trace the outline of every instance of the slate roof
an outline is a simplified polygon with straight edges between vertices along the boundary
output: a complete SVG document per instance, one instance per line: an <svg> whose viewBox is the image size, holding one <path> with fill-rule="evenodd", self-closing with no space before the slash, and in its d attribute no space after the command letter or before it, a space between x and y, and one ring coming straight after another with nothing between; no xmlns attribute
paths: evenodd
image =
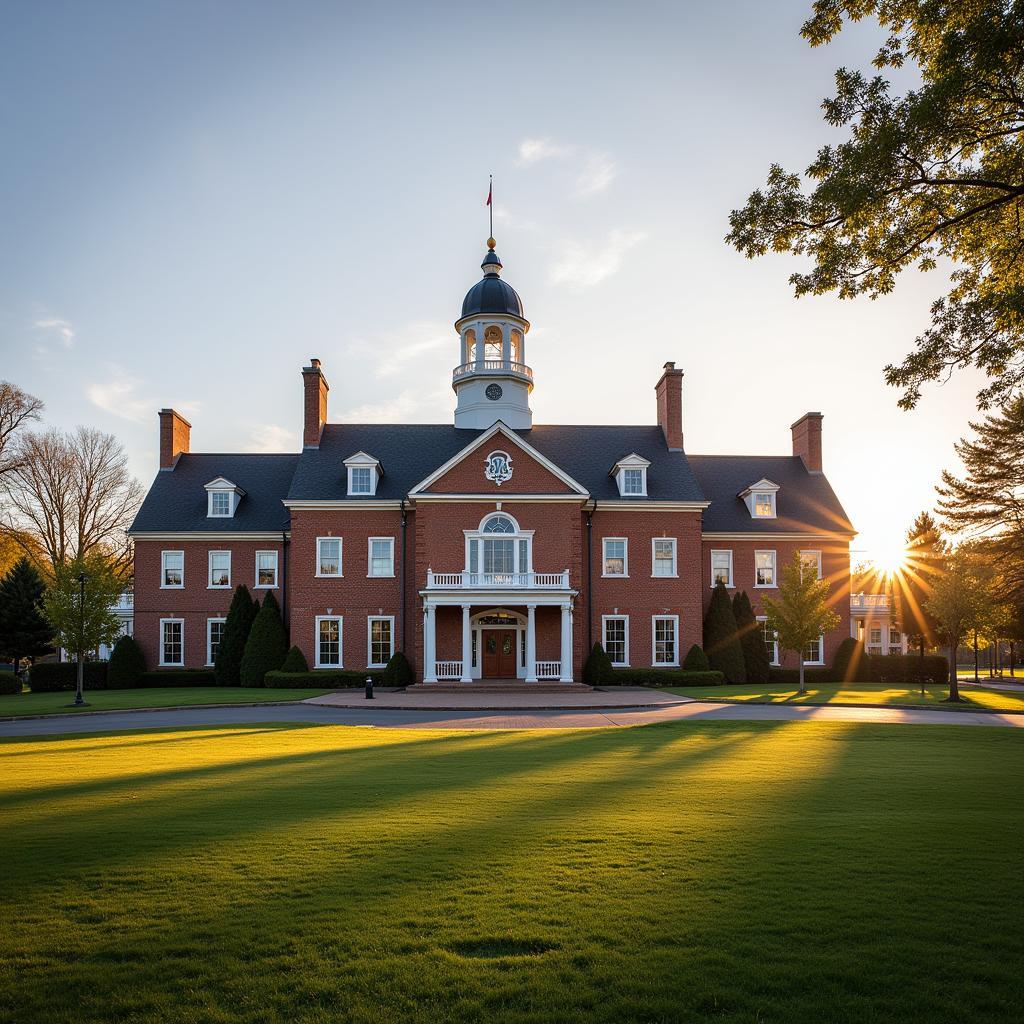
<svg viewBox="0 0 1024 1024"><path fill-rule="evenodd" d="M704 512L703 532L741 532L770 534L785 532L832 532L852 534L856 532L840 502L824 475L809 472L798 456L712 456L690 455L689 462L702 489L713 504ZM776 501L777 519L752 518L744 501L738 497L739 492L765 477L780 486Z"/></svg>
<svg viewBox="0 0 1024 1024"><path fill-rule="evenodd" d="M132 526L132 532L272 532L286 529L290 520L283 502L300 456L295 454L209 454L191 453L180 455L173 471L159 471ZM209 518L205 484L222 475L245 491L234 516Z"/></svg>
<svg viewBox="0 0 1024 1024"><path fill-rule="evenodd" d="M362 499L353 495L350 500L397 500L476 439L479 433L444 424L327 424L324 429L319 448L303 451L288 496L292 500L324 500L348 498L343 460L361 450L379 459L384 471L375 495ZM541 426L514 432L589 491L598 500L620 500L617 487L609 472L618 459L635 452L649 459L647 500L702 501L704 497L683 453L669 452L658 426Z"/></svg>

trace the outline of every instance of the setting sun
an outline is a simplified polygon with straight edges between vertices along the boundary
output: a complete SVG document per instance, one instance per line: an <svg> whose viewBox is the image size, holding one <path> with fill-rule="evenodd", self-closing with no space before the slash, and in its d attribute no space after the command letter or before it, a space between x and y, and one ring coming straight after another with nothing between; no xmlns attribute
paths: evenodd
<svg viewBox="0 0 1024 1024"><path fill-rule="evenodd" d="M890 545L881 546L871 552L871 562L879 574L889 577L899 574L907 565L908 554L905 545L901 543L895 542Z"/></svg>

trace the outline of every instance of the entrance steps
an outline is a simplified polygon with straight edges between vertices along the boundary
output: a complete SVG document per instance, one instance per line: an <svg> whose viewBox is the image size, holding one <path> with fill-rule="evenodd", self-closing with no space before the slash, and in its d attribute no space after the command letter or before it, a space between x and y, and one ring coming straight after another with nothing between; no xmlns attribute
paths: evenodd
<svg viewBox="0 0 1024 1024"><path fill-rule="evenodd" d="M433 683L418 683L407 686L405 692L410 693L443 693L447 694L460 693L464 694L475 693L531 694L578 693L593 692L593 687L580 683L568 683L548 682L526 683L521 680L486 680L467 683L448 681Z"/></svg>

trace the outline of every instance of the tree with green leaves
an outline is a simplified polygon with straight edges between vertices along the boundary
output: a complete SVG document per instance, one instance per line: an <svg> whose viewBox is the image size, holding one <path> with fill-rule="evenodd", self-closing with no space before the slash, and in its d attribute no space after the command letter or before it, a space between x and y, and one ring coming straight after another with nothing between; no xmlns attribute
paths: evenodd
<svg viewBox="0 0 1024 1024"><path fill-rule="evenodd" d="M927 609L926 602L933 580L942 574L948 546L933 517L927 510L917 516L906 537L906 554L904 564L893 577L892 586L894 620L923 657L925 649L936 645L937 622Z"/></svg>
<svg viewBox="0 0 1024 1024"><path fill-rule="evenodd" d="M235 590L225 623L214 666L216 686L240 686L242 658L252 625L258 611L258 602L254 602L247 587L240 583Z"/></svg>
<svg viewBox="0 0 1024 1024"><path fill-rule="evenodd" d="M262 605L254 619L246 642L240 667L240 681L242 686L262 686L267 672L280 670L288 654L287 636L278 604L272 591L268 591Z"/></svg>
<svg viewBox="0 0 1024 1024"><path fill-rule="evenodd" d="M740 684L746 682L746 666L736 621L726 587L720 580L715 585L703 625L703 647L711 669L722 672L727 683Z"/></svg>
<svg viewBox="0 0 1024 1024"><path fill-rule="evenodd" d="M28 559L22 557L0 581L0 656L12 662L16 673L23 658L32 660L52 650L53 629L45 616L43 606L45 587L42 577Z"/></svg>
<svg viewBox="0 0 1024 1024"><path fill-rule="evenodd" d="M790 563L783 568L777 597L764 596L763 601L768 627L776 632L780 648L793 652L798 656L799 674L799 694L806 694L804 661L808 647L840 624L840 618L831 607L831 586L827 579L821 579L805 563L800 552L796 552Z"/></svg>
<svg viewBox="0 0 1024 1024"><path fill-rule="evenodd" d="M769 680L771 660L766 647L762 625L757 619L746 591L740 591L734 595L732 605L746 669L746 679L748 683L764 684Z"/></svg>
<svg viewBox="0 0 1024 1024"><path fill-rule="evenodd" d="M44 614L52 627L57 644L65 650L76 655L78 666L78 682L76 703L80 702L84 679L85 654L105 644L112 645L121 633L121 622L111 609L118 603L124 588L123 580L109 559L99 552L54 566L54 580L47 589L44 599Z"/></svg>
<svg viewBox="0 0 1024 1024"><path fill-rule="evenodd" d="M916 339L914 352L884 370L888 384L902 389L901 407L914 408L926 383L946 379L955 369L975 366L989 377L977 399L980 407L1004 403L1024 381L1024 270L1020 224L1024 177L1024 5L997 0L938 3L931 0L817 0L801 34L813 47L828 43L850 22L874 17L887 35L874 58L875 75L843 68L836 72L836 94L822 103L826 124L847 131L843 142L823 145L802 176L772 165L764 188L753 192L743 208L732 211L727 241L750 259L770 251L791 253L809 260L810 267L789 277L797 296L835 292L840 298L877 297L892 291L902 270L953 267L949 291L932 305L930 326ZM899 96L885 72L910 65L920 80Z"/></svg>

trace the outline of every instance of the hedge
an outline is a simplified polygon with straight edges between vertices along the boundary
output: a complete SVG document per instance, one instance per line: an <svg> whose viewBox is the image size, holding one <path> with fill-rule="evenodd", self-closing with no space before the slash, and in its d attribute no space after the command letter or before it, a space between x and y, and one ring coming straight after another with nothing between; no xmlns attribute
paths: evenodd
<svg viewBox="0 0 1024 1024"><path fill-rule="evenodd" d="M46 662L33 665L29 673L29 688L33 693L46 692L71 691L76 690L78 666L76 662ZM85 690L102 690L107 688L107 663L100 661L85 661L84 666L84 677L83 682Z"/></svg>
<svg viewBox="0 0 1024 1024"><path fill-rule="evenodd" d="M615 668L613 672L612 684L624 685L667 686L697 686L722 685L725 681L724 673L717 671L690 671L683 669L640 668Z"/></svg>
<svg viewBox="0 0 1024 1024"><path fill-rule="evenodd" d="M601 685L614 682L614 670L609 657L600 643L595 643L584 664L583 671L583 681L589 685Z"/></svg>
<svg viewBox="0 0 1024 1024"><path fill-rule="evenodd" d="M21 693L23 688L21 677L12 671L0 670L0 695L16 695Z"/></svg>
<svg viewBox="0 0 1024 1024"><path fill-rule="evenodd" d="M376 686L383 683L383 670L315 670L306 672L297 672L269 671L264 678L264 686L270 688L356 688L364 686L368 675Z"/></svg>
<svg viewBox="0 0 1024 1024"><path fill-rule="evenodd" d="M836 682L836 672L830 668L805 666L804 672L805 684L810 685L817 685ZM799 668L787 668L771 667L769 674L768 684L799 685Z"/></svg>
<svg viewBox="0 0 1024 1024"><path fill-rule="evenodd" d="M216 685L215 673L211 667L206 669L161 669L145 671L139 678L138 686L144 688L175 687L211 687Z"/></svg>
<svg viewBox="0 0 1024 1024"><path fill-rule="evenodd" d="M923 682L943 685L947 683L949 678L949 666L947 658L942 655L925 655L923 658L917 653L902 655L871 655L867 657L869 676L870 681L874 683L902 683L919 685Z"/></svg>

